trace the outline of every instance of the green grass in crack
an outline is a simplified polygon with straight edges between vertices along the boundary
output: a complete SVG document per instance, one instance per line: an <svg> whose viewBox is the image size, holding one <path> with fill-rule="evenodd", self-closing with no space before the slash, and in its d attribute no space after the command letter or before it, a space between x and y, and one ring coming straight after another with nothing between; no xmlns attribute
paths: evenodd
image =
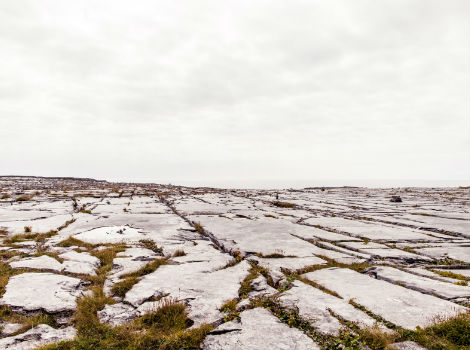
<svg viewBox="0 0 470 350"><path fill-rule="evenodd" d="M127 292L140 280L140 277L155 271L159 266L167 264L167 258L159 258L147 264L138 270L121 276L121 281L114 284L111 290L113 294L120 297L124 297Z"/></svg>
<svg viewBox="0 0 470 350"><path fill-rule="evenodd" d="M105 304L114 302L111 298L105 297L99 290L95 290L95 295L81 298L78 302L78 306L74 323L78 332L77 337L71 341L66 341L43 347L42 350L142 350L154 349L156 350L197 349L207 333L214 328L209 325L202 325L197 328L187 329L192 323L188 317L184 304L173 300L165 300L158 309L153 312L138 318L133 321L121 326L114 327L101 323L96 314Z"/></svg>

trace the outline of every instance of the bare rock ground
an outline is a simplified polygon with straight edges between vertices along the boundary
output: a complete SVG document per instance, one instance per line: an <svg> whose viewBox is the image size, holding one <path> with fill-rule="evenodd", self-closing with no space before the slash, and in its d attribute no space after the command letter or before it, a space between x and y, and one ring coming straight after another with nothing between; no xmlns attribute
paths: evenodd
<svg viewBox="0 0 470 350"><path fill-rule="evenodd" d="M0 177L0 305L1 349L28 349L80 336L78 315L81 300L99 295L106 301L96 315L100 322L116 327L129 324L159 310L169 301L183 303L189 320L188 331L208 324L212 327L198 346L205 349L327 349L330 344L343 341L345 332L352 335L373 327L386 333L390 328L414 331L430 326L437 319L449 318L467 312L470 305L470 221L468 188L412 188L390 189L341 188L291 190L232 190L141 184L119 184L87 179ZM396 349L420 345L407 341L395 344ZM391 196L400 196L403 202L390 202Z"/></svg>

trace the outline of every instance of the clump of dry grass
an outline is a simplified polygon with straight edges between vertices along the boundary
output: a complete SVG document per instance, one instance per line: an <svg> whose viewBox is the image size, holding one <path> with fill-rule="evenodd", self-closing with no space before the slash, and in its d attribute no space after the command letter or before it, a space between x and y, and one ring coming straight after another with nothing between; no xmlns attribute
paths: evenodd
<svg viewBox="0 0 470 350"><path fill-rule="evenodd" d="M70 237L58 243L57 246L62 247L72 247L74 246L83 247L87 249L91 249L95 246L93 244L87 243L73 237Z"/></svg>
<svg viewBox="0 0 470 350"><path fill-rule="evenodd" d="M193 222L193 225L197 232L201 234L202 235L206 234L205 233L204 229L203 228L200 224L201 223Z"/></svg>
<svg viewBox="0 0 470 350"><path fill-rule="evenodd" d="M140 245L145 248L153 251L156 253L162 254L163 253L163 249L156 244L155 241L154 241L150 239L144 239L139 241Z"/></svg>
<svg viewBox="0 0 470 350"><path fill-rule="evenodd" d="M16 198L17 203L18 202L28 201L32 199L33 197L33 195L23 195Z"/></svg>
<svg viewBox="0 0 470 350"><path fill-rule="evenodd" d="M188 318L184 304L174 299L164 299L155 311L138 318L131 322L121 326L114 327L100 322L97 316L96 312L109 303L115 303L112 298L105 297L100 289L96 289L94 296L87 296L79 299L76 315L74 321L78 334L74 340L62 342L43 347L42 350L146 350L150 349L159 350L198 349L207 333L214 328L210 325L203 325L197 328L187 329L193 322Z"/></svg>
<svg viewBox="0 0 470 350"><path fill-rule="evenodd" d="M296 207L296 205L292 203L287 202L273 201L275 202L271 202L271 204L277 207L284 208L292 208Z"/></svg>
<svg viewBox="0 0 470 350"><path fill-rule="evenodd" d="M180 249L178 249L174 251L172 255L172 257L175 257L186 256L186 252L185 254L184 250Z"/></svg>
<svg viewBox="0 0 470 350"><path fill-rule="evenodd" d="M120 297L124 297L127 292L139 281L139 278L134 276L130 276L125 278L121 281L113 285L112 289L111 290L113 294Z"/></svg>
<svg viewBox="0 0 470 350"><path fill-rule="evenodd" d="M138 270L134 272L126 274L122 276L123 278L130 277L140 277L155 271L159 266L167 264L167 259L165 258L159 258L147 264Z"/></svg>

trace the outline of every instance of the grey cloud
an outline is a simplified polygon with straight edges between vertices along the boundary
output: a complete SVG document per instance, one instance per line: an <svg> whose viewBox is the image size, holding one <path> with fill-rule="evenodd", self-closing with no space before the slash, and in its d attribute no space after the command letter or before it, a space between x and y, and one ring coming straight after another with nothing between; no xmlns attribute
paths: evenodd
<svg viewBox="0 0 470 350"><path fill-rule="evenodd" d="M51 1L7 1L0 5L0 52L3 59L0 71L0 127L3 131L2 142L19 144L14 148L1 147L2 173L43 173L47 175L77 175L115 178L136 178L198 181L243 178L247 180L271 178L280 180L338 178L462 179L470 178L469 93L469 5L466 1L394 0L380 1L215 1L140 1L133 5L123 1ZM130 165L124 172L122 164Z"/></svg>

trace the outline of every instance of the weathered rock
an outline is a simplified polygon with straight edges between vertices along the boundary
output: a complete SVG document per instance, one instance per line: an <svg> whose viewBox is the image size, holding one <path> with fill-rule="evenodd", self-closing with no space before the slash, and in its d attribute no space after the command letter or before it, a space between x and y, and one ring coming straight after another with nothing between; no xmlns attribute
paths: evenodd
<svg viewBox="0 0 470 350"><path fill-rule="evenodd" d="M101 227L77 234L73 237L85 242L94 244L105 243L137 242L140 240L147 239L147 235L140 230L127 226L113 226L111 227Z"/></svg>
<svg viewBox="0 0 470 350"><path fill-rule="evenodd" d="M451 283L439 281L405 272L391 267L383 266L378 266L367 269L369 271L374 271L376 278L404 286L408 288L416 290L422 293L434 295L447 299L464 298L462 297L470 298L470 288L465 286L456 285Z"/></svg>
<svg viewBox="0 0 470 350"><path fill-rule="evenodd" d="M311 324L321 333L332 335L337 335L342 326L338 319L331 315L329 309L341 317L349 321L357 323L361 327L372 326L377 322L363 312L355 308L345 300L325 293L318 289L308 285L300 281L294 281L292 288L282 294L280 301L283 306L292 309L298 309L300 316L304 319L311 320Z"/></svg>
<svg viewBox="0 0 470 350"><path fill-rule="evenodd" d="M0 349L9 350L30 350L49 344L72 339L76 336L76 332L75 328L71 327L56 329L44 324L40 324L26 332L15 336L0 339Z"/></svg>
<svg viewBox="0 0 470 350"><path fill-rule="evenodd" d="M63 262L64 271L72 273L96 275L95 270L99 267L101 263L99 259L85 252L80 253L73 251L69 251L58 256L66 261Z"/></svg>
<svg viewBox="0 0 470 350"><path fill-rule="evenodd" d="M404 328L413 329L418 326L423 328L430 324L436 316L450 317L459 314L457 313L468 311L465 307L428 295L364 275L349 269L335 268L328 268L319 270L303 275L307 278L320 284L329 289L334 291L347 300L353 299L358 303L364 306L372 312L381 316L388 321L392 322Z"/></svg>
<svg viewBox="0 0 470 350"><path fill-rule="evenodd" d="M292 349L299 350L303 349L307 350L318 350L321 348L307 336L299 330L288 326L282 323L266 309L258 308L244 311L240 314L240 321L231 321L223 324L218 327L205 338L202 347L205 350L223 350L227 349L240 350L257 350L261 349L284 350Z"/></svg>
<svg viewBox="0 0 470 350"><path fill-rule="evenodd" d="M23 324L13 323L1 322L0 324L1 332L0 336L8 336L16 332L17 332L23 328Z"/></svg>
<svg viewBox="0 0 470 350"><path fill-rule="evenodd" d="M403 350L428 350L415 342L411 341L403 341L405 342L401 342L390 344L389 347L390 349Z"/></svg>
<svg viewBox="0 0 470 350"><path fill-rule="evenodd" d="M121 303L116 303L118 304L107 305L101 310L97 312L98 317L101 322L111 324L109 325L116 326L121 325L128 322L132 321L138 314L134 307Z"/></svg>
<svg viewBox="0 0 470 350"><path fill-rule="evenodd" d="M395 241L398 240L411 241L415 240L430 241L436 241L437 239L426 234L413 229L381 223L373 222L368 222L343 218L335 216L336 217L322 217L310 218L304 221L304 222L315 226L316 225L349 233L353 236L363 238L367 238L373 240L380 240L384 241L389 240Z"/></svg>
<svg viewBox="0 0 470 350"><path fill-rule="evenodd" d="M46 255L42 255L38 257L29 257L22 259L18 261L11 262L10 265L13 269L21 268L34 269L46 270L59 272L63 270L63 266L60 262L53 258Z"/></svg>
<svg viewBox="0 0 470 350"><path fill-rule="evenodd" d="M24 273L10 278L6 287L6 292L0 300L0 304L9 306L16 310L25 312L29 311L42 310L53 313L75 310L76 306L76 297L80 295L82 290L78 289L83 282L79 279L51 273Z"/></svg>
<svg viewBox="0 0 470 350"><path fill-rule="evenodd" d="M451 246L449 245L444 247L431 247L415 249L415 251L419 253L430 257L436 259L444 259L448 258L462 261L470 264L470 245L468 246L453 245Z"/></svg>
<svg viewBox="0 0 470 350"><path fill-rule="evenodd" d="M240 284L247 275L250 267L246 260L234 266L212 272L205 271L206 267L206 263L189 263L178 265L165 265L161 266L154 272L144 276L126 295L125 301L135 306L138 306L151 297L156 296L167 295L176 299L185 301L188 306L188 315L194 321L196 326L202 323L212 323L222 318L222 313L218 310L224 303L237 297Z"/></svg>
<svg viewBox="0 0 470 350"><path fill-rule="evenodd" d="M392 196L390 200L390 202L399 203L403 202L402 201L402 198L399 196Z"/></svg>
<svg viewBox="0 0 470 350"><path fill-rule="evenodd" d="M276 289L268 285L266 278L264 276L260 275L250 283L253 290L253 291L248 294L248 297L251 298L263 296L269 296L277 294L278 292Z"/></svg>

